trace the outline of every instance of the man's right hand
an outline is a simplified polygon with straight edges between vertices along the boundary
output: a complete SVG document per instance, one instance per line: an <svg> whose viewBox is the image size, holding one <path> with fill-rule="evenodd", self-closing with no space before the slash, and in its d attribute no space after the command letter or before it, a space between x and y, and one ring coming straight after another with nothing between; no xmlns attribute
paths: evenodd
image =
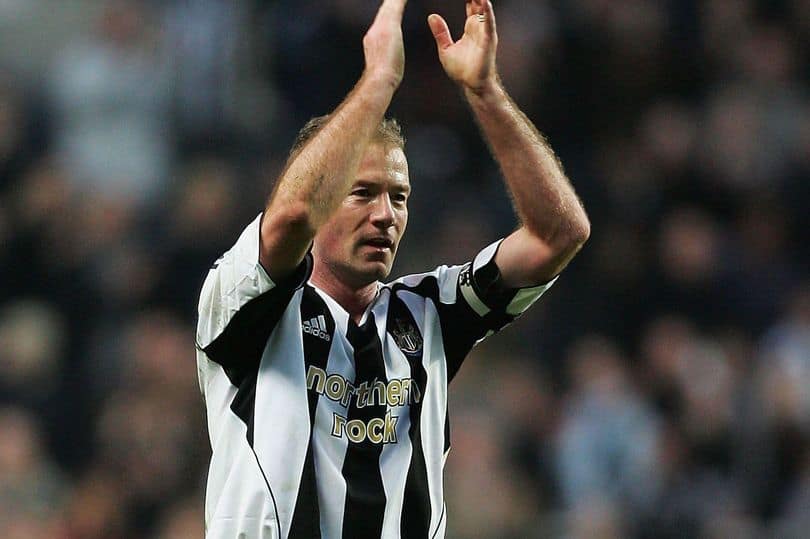
<svg viewBox="0 0 810 539"><path fill-rule="evenodd" d="M364 37L363 42L366 66L364 75L376 79L384 81L397 88L402 80L404 72L405 57L402 31L401 27L404 9L407 0L383 0L375 19Z"/></svg>

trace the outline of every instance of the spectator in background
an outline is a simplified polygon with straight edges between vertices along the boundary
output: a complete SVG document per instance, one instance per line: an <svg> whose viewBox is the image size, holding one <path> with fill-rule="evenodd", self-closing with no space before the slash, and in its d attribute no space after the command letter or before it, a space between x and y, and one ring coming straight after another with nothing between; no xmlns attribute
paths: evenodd
<svg viewBox="0 0 810 539"><path fill-rule="evenodd" d="M595 519L612 528L622 522L628 527L619 536L630 534L641 518L652 511L661 480L657 467L660 427L657 418L633 387L622 356L613 343L603 338L592 336L583 339L575 345L568 358L572 376L572 389L562 415L557 441L556 466L565 505L572 510L575 522L581 516L588 522ZM592 515L594 508L602 508Z"/></svg>
<svg viewBox="0 0 810 539"><path fill-rule="evenodd" d="M245 37L247 9L244 0L174 0L166 3L162 19L163 39L162 47L170 65L179 142L188 149L202 148L209 149L213 144L218 149L229 143L225 136L232 133L241 98L247 97L238 84L240 71L244 71L252 59Z"/></svg>
<svg viewBox="0 0 810 539"><path fill-rule="evenodd" d="M766 332L759 343L756 364L752 370L753 378L746 420L741 426L742 432L740 443L741 476L745 479L750 506L758 514L770 519L777 517L798 522L803 517L796 510L797 504L807 496L807 467L810 456L810 367L810 288L805 284L796 289L793 297L786 305L781 319Z"/></svg>
<svg viewBox="0 0 810 539"><path fill-rule="evenodd" d="M71 42L56 61L50 81L50 94L55 115L56 148L64 160L73 179L83 191L110 198L121 199L137 205L153 203L163 193L171 160L171 127L167 124L170 90L169 81L144 6L131 0L108 0L94 33L87 39Z"/></svg>
<svg viewBox="0 0 810 539"><path fill-rule="evenodd" d="M796 288L793 292L782 317L764 336L760 344L760 360L765 375L781 378L786 384L783 392L775 388L773 396L783 401L783 405L769 406L768 409L774 418L781 417L795 423L800 429L810 429L810 353L810 282Z"/></svg>
<svg viewBox="0 0 810 539"><path fill-rule="evenodd" d="M66 481L53 463L49 460L34 416L20 409L10 408L0 408L0 536L7 538L40 537L53 536L58 520L60 507L68 494Z"/></svg>

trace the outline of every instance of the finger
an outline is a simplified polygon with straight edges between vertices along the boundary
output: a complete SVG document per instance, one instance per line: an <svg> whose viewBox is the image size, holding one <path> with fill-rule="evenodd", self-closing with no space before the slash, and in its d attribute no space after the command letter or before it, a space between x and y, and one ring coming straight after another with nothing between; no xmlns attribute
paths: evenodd
<svg viewBox="0 0 810 539"><path fill-rule="evenodd" d="M485 28L488 35L494 35L496 32L496 24L494 10L491 0L484 0L484 8L483 12L485 16Z"/></svg>
<svg viewBox="0 0 810 539"><path fill-rule="evenodd" d="M466 0L466 6L465 4L466 14L467 18L468 18L476 13L475 9L474 2L473 0Z"/></svg>
<svg viewBox="0 0 810 539"><path fill-rule="evenodd" d="M428 18L428 24L435 39L439 50L443 50L453 45L453 40L448 26L445 20L440 16L436 14L431 14Z"/></svg>

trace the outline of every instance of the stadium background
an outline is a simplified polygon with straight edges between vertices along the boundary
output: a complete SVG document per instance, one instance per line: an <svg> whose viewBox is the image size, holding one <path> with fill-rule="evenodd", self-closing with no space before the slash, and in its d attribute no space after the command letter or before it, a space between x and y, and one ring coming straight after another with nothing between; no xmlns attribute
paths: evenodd
<svg viewBox="0 0 810 539"><path fill-rule="evenodd" d="M810 523L810 292L808 235L810 151L810 3L806 0L497 0L501 72L510 92L556 147L592 219L593 238L550 293L524 319L472 353L451 391L452 442L446 480L451 539L551 538L800 537ZM362 68L360 40L378 2L369 0L257 1L239 0L1 0L0 5L0 538L177 539L202 537L202 496L209 449L194 365L193 330L197 290L209 265L263 205L298 128L309 116L330 111L348 91ZM406 76L391 109L406 128L413 192L410 224L394 274L465 261L513 225L509 200L463 101L440 70L424 19L431 10L445 14L458 35L463 1L410 0L404 25L408 60Z"/></svg>

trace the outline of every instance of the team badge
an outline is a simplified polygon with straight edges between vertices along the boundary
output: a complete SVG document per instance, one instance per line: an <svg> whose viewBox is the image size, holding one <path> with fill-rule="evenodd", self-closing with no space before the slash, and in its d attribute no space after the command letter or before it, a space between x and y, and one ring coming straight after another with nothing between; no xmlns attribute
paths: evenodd
<svg viewBox="0 0 810 539"><path fill-rule="evenodd" d="M413 354L421 352L423 344L422 336L412 323L398 318L394 320L394 326L390 331L397 345L403 352Z"/></svg>

